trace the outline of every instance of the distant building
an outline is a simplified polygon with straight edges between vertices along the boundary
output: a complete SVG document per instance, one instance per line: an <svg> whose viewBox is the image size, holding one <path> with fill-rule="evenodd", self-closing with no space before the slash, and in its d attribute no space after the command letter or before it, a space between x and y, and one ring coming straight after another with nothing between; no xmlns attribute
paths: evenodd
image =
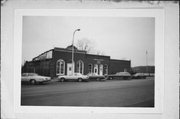
<svg viewBox="0 0 180 119"><path fill-rule="evenodd" d="M22 72L34 72L40 74L38 75L43 75L53 77L51 78L56 77L59 75L70 75L72 72L72 45L65 48L55 48L45 52L36 57L31 60L33 61L26 61L22 69ZM118 72L126 71L130 71L131 67L131 61L127 60L120 60L110 59L110 56L97 55L91 54L87 54L87 52L86 51L78 50L74 45L74 68L75 72L78 72L84 74L93 73L97 75L114 74Z"/></svg>
<svg viewBox="0 0 180 119"><path fill-rule="evenodd" d="M155 66L137 66L132 68L133 72L138 73L155 73Z"/></svg>

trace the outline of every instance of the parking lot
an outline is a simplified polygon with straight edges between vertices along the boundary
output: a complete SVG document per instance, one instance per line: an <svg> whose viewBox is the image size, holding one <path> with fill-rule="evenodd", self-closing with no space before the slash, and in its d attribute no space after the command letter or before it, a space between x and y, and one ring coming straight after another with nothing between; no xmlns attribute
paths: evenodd
<svg viewBox="0 0 180 119"><path fill-rule="evenodd" d="M154 105L154 80L142 79L137 79L133 80L110 80L104 81L76 82L60 82L52 81L46 84L42 85L22 85L21 92L21 105L45 106L88 106L109 107L153 107Z"/></svg>

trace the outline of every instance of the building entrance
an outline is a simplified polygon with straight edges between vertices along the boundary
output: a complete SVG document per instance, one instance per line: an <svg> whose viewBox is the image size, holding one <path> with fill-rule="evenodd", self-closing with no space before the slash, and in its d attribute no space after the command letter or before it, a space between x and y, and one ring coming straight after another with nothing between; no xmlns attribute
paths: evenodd
<svg viewBox="0 0 180 119"><path fill-rule="evenodd" d="M97 75L98 75L98 65L96 63L94 66L94 74Z"/></svg>
<svg viewBox="0 0 180 119"><path fill-rule="evenodd" d="M73 75L73 70L74 72L73 67L72 63L67 63L67 75Z"/></svg>

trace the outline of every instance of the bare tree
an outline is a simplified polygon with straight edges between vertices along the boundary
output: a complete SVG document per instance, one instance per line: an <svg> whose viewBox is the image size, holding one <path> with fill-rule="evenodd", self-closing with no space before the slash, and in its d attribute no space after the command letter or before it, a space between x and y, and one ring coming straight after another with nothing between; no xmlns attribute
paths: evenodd
<svg viewBox="0 0 180 119"><path fill-rule="evenodd" d="M85 38L78 40L76 45L79 50L83 50L88 52L86 53L90 53L93 49L93 44L89 39Z"/></svg>
<svg viewBox="0 0 180 119"><path fill-rule="evenodd" d="M78 40L76 45L79 50L83 50L88 52L86 53L90 53L100 55L104 55L104 52L99 50L95 49L95 43L90 40L86 38L85 38Z"/></svg>
<svg viewBox="0 0 180 119"><path fill-rule="evenodd" d="M104 55L106 54L102 51L98 50L96 52L97 55Z"/></svg>

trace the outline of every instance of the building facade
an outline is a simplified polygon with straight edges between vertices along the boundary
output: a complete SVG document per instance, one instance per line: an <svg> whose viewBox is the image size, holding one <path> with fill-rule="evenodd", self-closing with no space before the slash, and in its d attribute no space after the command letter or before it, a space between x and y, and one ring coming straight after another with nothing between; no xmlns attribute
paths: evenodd
<svg viewBox="0 0 180 119"><path fill-rule="evenodd" d="M88 55L86 51L79 50L75 47L73 45L74 49L74 66L72 63L72 46L68 46L67 48L55 48L45 52L36 57L31 60L33 61L27 61L22 68L22 72L34 72L39 74L40 75L49 76L53 78L58 76L59 75L71 75L74 69L75 72L80 72L78 73L85 74L92 73L96 75L103 75L114 74L118 72L127 71L129 71L131 67L131 62L128 60L120 60L110 59L110 56L106 56L100 55L89 54Z"/></svg>
<svg viewBox="0 0 180 119"><path fill-rule="evenodd" d="M154 74L155 72L155 66L135 66L137 67L132 67L133 72L138 73L149 73Z"/></svg>

